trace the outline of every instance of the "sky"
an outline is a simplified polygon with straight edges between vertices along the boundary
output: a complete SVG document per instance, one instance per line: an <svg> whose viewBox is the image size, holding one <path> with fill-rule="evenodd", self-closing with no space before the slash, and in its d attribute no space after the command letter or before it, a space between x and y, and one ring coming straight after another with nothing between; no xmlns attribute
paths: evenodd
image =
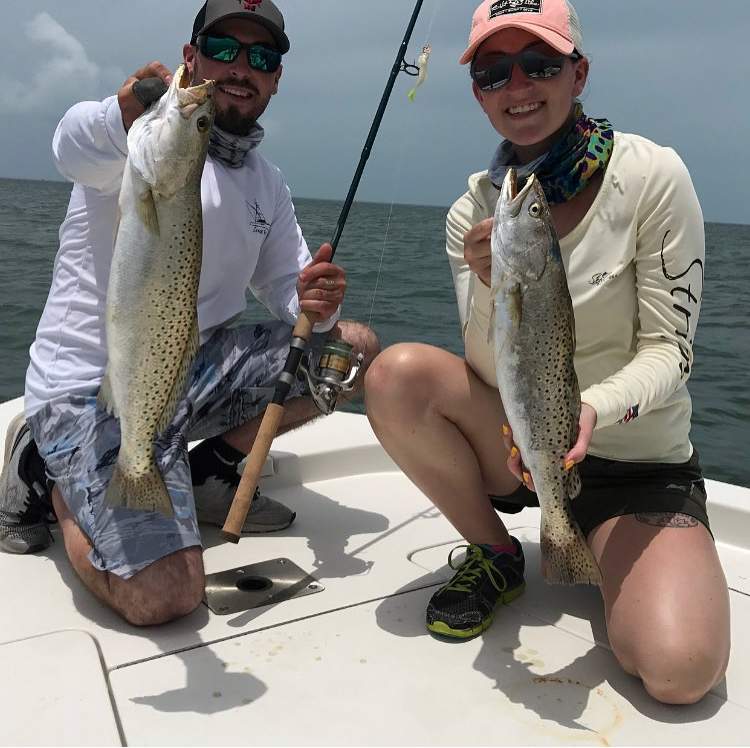
<svg viewBox="0 0 750 748"><path fill-rule="evenodd" d="M582 99L589 116L609 118L616 130L634 132L675 149L688 166L707 221L748 223L750 150L745 139L750 131L749 72L746 37L750 22L749 0L576 0L592 71ZM127 76L155 58L173 69L179 62L201 0L54 0L2 0L4 36L0 51L0 178L61 179L51 161L50 144L57 121L72 103L113 95ZM267 131L262 152L283 171L295 197L344 200L414 5L413 0L276 0L285 17L292 50L286 55L280 88L261 121ZM433 45L428 78L411 104L406 97L414 79L400 74L356 197L363 201L448 206L465 191L468 174L485 169L500 139L473 98L467 69L457 64L466 42L475 0L425 0L406 58L413 63L425 41Z"/></svg>

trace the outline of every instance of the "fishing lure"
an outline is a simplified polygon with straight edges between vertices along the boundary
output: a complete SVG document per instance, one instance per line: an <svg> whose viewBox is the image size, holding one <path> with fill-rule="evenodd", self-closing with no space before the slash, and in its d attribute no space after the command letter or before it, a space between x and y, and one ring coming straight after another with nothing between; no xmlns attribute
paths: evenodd
<svg viewBox="0 0 750 748"><path fill-rule="evenodd" d="M417 62L418 68L418 77L415 86L408 93L409 100L413 102L415 98L417 88L427 79L427 73L428 63L431 52L431 44L427 44L423 47Z"/></svg>

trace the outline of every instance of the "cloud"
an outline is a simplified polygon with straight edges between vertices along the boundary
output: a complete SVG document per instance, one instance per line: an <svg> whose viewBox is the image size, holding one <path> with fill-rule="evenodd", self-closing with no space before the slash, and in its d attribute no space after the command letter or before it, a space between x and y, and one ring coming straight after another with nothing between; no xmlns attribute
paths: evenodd
<svg viewBox="0 0 750 748"><path fill-rule="evenodd" d="M48 13L42 11L26 24L26 37L45 51L38 57L45 62L26 80L16 80L0 74L0 108L11 114L21 114L54 111L87 97L96 97L103 92L108 93L126 77L117 69L102 68L89 58L82 44Z"/></svg>

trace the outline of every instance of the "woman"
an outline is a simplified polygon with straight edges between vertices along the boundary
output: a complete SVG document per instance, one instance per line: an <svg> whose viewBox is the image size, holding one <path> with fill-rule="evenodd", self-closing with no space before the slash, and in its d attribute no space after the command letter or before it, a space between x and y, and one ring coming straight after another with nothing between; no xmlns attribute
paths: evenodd
<svg viewBox="0 0 750 748"><path fill-rule="evenodd" d="M366 377L367 412L373 427L387 452L469 542L468 555L451 582L434 594L426 611L429 630L459 639L473 636L490 625L495 607L516 598L524 590L524 558L520 543L509 534L495 510L513 512L535 503L531 480L513 443L496 385L490 325L490 237L499 188L509 167L540 177L557 230L575 312L577 340L575 359L582 400L578 439L564 461L579 463L584 488L573 504L575 514L602 572L602 593L610 644L624 670L639 677L653 698L673 704L698 702L724 675L729 655L729 604L726 584L709 527L699 459L689 440L691 401L686 387L703 283L704 234L701 211L687 170L675 152L636 135L614 132L607 121L587 118L578 100L589 72L576 11L566 0L487 0L475 11L469 44L459 62L469 64L474 95L502 140L488 171L470 176L468 191L452 206L447 219L447 249L454 279L465 344L465 359L424 344L400 344L383 351Z"/></svg>

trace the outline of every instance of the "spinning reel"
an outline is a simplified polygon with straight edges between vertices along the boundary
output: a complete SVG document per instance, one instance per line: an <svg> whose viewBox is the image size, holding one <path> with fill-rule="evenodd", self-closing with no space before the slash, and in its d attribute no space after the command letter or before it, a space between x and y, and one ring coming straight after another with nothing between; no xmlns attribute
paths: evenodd
<svg viewBox="0 0 750 748"><path fill-rule="evenodd" d="M364 360L363 352L353 357L353 346L343 341L338 340L327 342L321 351L314 369L309 365L310 353L305 354L299 363L299 369L307 380L312 397L319 410L325 415L329 415L334 412L339 394L353 390L355 381Z"/></svg>

